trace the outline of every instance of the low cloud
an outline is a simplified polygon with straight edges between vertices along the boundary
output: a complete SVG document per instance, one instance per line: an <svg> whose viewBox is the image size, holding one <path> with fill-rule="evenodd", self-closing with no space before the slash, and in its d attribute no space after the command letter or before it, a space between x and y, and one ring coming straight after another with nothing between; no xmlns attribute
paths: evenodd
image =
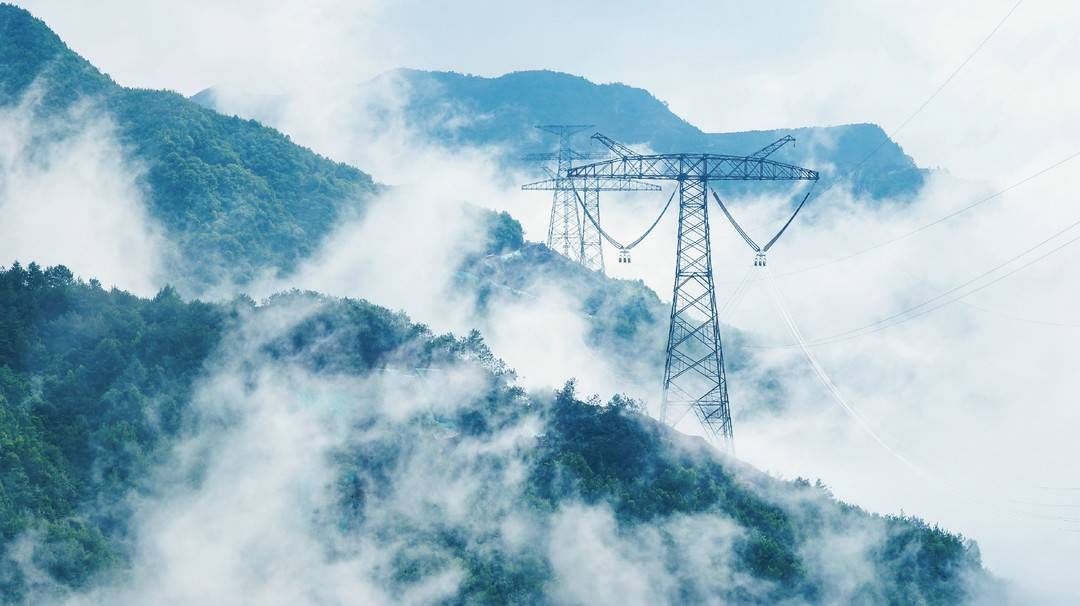
<svg viewBox="0 0 1080 606"><path fill-rule="evenodd" d="M161 285L169 248L161 229L148 214L139 180L141 169L131 161L116 138L114 123L89 100L56 117L46 119L37 114L38 100L33 88L20 104L0 109L0 131L6 134L0 141L0 258L5 265L16 260L24 264L35 262L43 266L65 264L79 275L96 277L108 286L116 286L142 295L153 294Z"/></svg>

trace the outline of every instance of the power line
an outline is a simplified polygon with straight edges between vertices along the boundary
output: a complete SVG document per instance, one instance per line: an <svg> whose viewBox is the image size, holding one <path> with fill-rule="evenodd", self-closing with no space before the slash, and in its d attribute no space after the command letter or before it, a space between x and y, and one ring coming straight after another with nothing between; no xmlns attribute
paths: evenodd
<svg viewBox="0 0 1080 606"><path fill-rule="evenodd" d="M959 302L973 309L998 316L1006 318L1013 321L1030 324L1053 327L1066 328L1080 328L1080 322L1063 322L1044 320L1039 320L1031 318L1023 317L1014 314L961 299ZM930 285L929 281L905 269L900 269L906 274L923 285Z"/></svg>
<svg viewBox="0 0 1080 606"><path fill-rule="evenodd" d="M857 257L904 240L919 233L956 217L985 203L1000 197L1012 190L1017 188L1043 175L1080 156L1080 149L1042 169L993 193L955 210L943 216L890 239L870 246L840 257L813 265L779 274L781 277L808 272Z"/></svg>
<svg viewBox="0 0 1080 606"><path fill-rule="evenodd" d="M953 482L944 482L933 473L925 470L883 439L873 428L867 419L848 402L811 349L797 324L785 305L779 288L770 270L765 266L766 278L775 308L788 328L793 339L802 352L812 369L831 397L856 423L869 436L884 450L914 472L919 477L946 489L962 498L995 506L999 512L1008 511L1025 517L1056 522L1080 523L1080 519L1018 509L1016 505L1041 507L1076 508L1080 505L1070 503L1062 504L1035 503L996 496L992 500L985 497L973 500L957 490ZM1003 501L1012 505L994 502Z"/></svg>
<svg viewBox="0 0 1080 606"><path fill-rule="evenodd" d="M635 247L641 242L653 231L667 211L671 204L678 189L673 189L669 198L657 217L643 234L628 244L624 245L613 237L601 227L599 223L580 196L572 179L571 182L571 188L586 217L604 239L621 251L627 251Z"/></svg>
<svg viewBox="0 0 1080 606"><path fill-rule="evenodd" d="M899 125L889 132L885 138L847 172L851 175L875 155L932 102L972 60L1001 28L1023 2L1023 0L1018 0L1006 14L1001 18L990 32L928 97L906 118ZM834 263L840 262L913 235L939 221L938 221L892 240L838 259L780 275L787 275L808 271ZM832 189L838 182L834 179L830 184L817 194L814 198L819 198ZM996 197L1034 177L1034 175L990 197ZM1050 167L1053 168L1080 154L1079 152ZM971 206L976 206L987 200L983 200ZM965 208L957 213L962 212L969 209ZM951 217L946 217L940 220L945 220Z"/></svg>
<svg viewBox="0 0 1080 606"><path fill-rule="evenodd" d="M1080 236L1074 237L1038 256L988 281L963 292L965 288L971 286L1016 262L1079 226L1080 218L1067 226L1016 255L962 283L954 286L922 302L890 315L861 326L810 341L810 345L825 345L860 337L918 318L989 287L1080 240ZM791 348L784 345L748 345L748 347L762 349Z"/></svg>
<svg viewBox="0 0 1080 606"><path fill-rule="evenodd" d="M984 289L1022 270L1080 240L1079 235L1054 248L987 282L951 298L945 298L967 287L1022 258L1046 244L1080 225L1080 219L1027 250L965 282L951 288L928 300L859 328L849 330L812 342L814 344L824 344L861 336L918 318Z"/></svg>
<svg viewBox="0 0 1080 606"><path fill-rule="evenodd" d="M991 39L1023 2L1023 0L1018 0L1006 14L999 21L991 31L975 48L964 60L921 105L898 126L892 132L890 136L894 136L905 127L920 113L926 108L929 104L959 73Z"/></svg>

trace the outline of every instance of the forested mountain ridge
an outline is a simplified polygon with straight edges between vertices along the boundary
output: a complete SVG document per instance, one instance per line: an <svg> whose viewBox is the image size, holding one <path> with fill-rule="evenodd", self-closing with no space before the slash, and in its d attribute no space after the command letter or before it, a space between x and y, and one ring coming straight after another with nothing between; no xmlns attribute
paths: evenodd
<svg viewBox="0 0 1080 606"><path fill-rule="evenodd" d="M677 115L649 91L619 83L598 84L576 75L545 70L521 71L490 78L453 72L396 69L378 76L365 86L372 91L396 90L398 94L388 96L402 106L393 108L411 130L450 149L460 146L489 146L501 150L504 161L514 165L522 154L552 147L558 140L533 128L541 124L586 124L594 126L575 142L579 148L603 152L603 148L584 139L595 130L628 144L641 145L656 153L692 153L749 154L788 134L796 138L796 144L777 153L775 158L821 171L824 180L848 183L855 194L877 199L896 197L906 199L917 193L930 171L921 168L876 124L855 124L717 133L706 133ZM250 116L275 125L278 99L267 99L264 106L237 108L224 106L212 88L191 97L196 102L223 111L247 110ZM737 184L726 184L727 189L745 190Z"/></svg>
<svg viewBox="0 0 1080 606"><path fill-rule="evenodd" d="M71 127L70 109L89 102L114 122L125 151L146 169L141 178L150 215L165 227L168 239L179 251L157 283L173 283L184 297L211 291L214 297L246 291L251 279L276 272L287 281L297 264L325 245L325 236L361 208L380 188L357 169L322 158L257 122L222 115L188 101L171 92L122 88L69 48L42 22L21 9L0 4L0 108L16 108L28 98L37 121ZM516 296L543 282L554 285L576 302L588 328L587 343L628 363L648 377L657 374L664 333L665 305L642 283L616 280L588 271L539 245L525 242L520 224L507 214L480 210L468 219L489 242L461 259L447 295L475 302L476 318L485 318L499 295ZM651 352L646 356L634 355L635 350ZM42 139L56 134L46 129Z"/></svg>
<svg viewBox="0 0 1080 606"><path fill-rule="evenodd" d="M13 108L24 102L36 119L75 129L71 112L82 104L90 104L93 113L101 113L114 123L120 144L145 171L140 177L150 215L161 224L178 249L168 273L171 280L195 291L221 279L243 283L262 270L287 271L317 248L331 228L347 213L360 211L377 188L370 177L354 167L331 161L291 142L287 136L254 121L220 115L169 91L130 89L118 85L69 48L44 23L18 7L0 3L0 108Z"/></svg>
<svg viewBox="0 0 1080 606"><path fill-rule="evenodd" d="M170 287L147 299L78 280L66 268L31 265L0 268L0 603L150 604L167 595L178 603L206 603L208 594L228 604L212 583L249 580L232 603L260 602L248 592L308 581L292 603L348 603L365 594L371 603L587 603L606 562L630 573L605 579L644 602L959 604L994 586L973 542L913 518L874 515L835 500L822 485L774 480L642 416L639 403L617 396L606 402L576 394L572 382L556 393L527 393L475 332L465 337L435 334L404 315L361 301L291 291L258 304L245 297L213 304L185 299ZM73 109L85 103L114 122L123 147L148 170L141 177L150 211L181 249L171 273L188 293L224 277L241 283L266 269L285 273L314 250L344 214L359 210L377 187L359 170L325 159L256 122L221 116L169 92L124 89L70 50L46 26L21 9L0 4L0 108L67 125ZM666 317L665 305L640 282L611 280L522 238L521 225L505 214L484 213L485 246L460 264L456 286L474 295L480 313L499 291L520 291L541 280L573 293L589 321L589 345L652 365ZM278 503L289 518L259 518L233 485L249 488L262 456L278 457L259 500ZM312 551L273 548L284 526L301 533ZM245 427L252 424L255 457L245 455ZM179 539L183 562L170 560L168 549ZM239 525L253 530L254 540L231 536ZM171 586L173 566L190 573ZM219 565L218 557L234 557L237 568ZM190 527L161 527L179 519Z"/></svg>
<svg viewBox="0 0 1080 606"><path fill-rule="evenodd" d="M826 127L803 127L724 133L705 133L675 114L649 91L619 83L596 84L574 75L550 71L521 71L490 78L447 72L402 69L381 77L403 79L408 92L405 115L436 139L448 144L498 144L521 154L537 146L549 146L553 143L532 126L539 124L595 124L595 129L625 143L645 144L655 153L707 153L749 154L788 134L796 138L796 146L777 154L777 158L821 170L824 179L850 180L853 191L879 198L917 193L926 174L877 124L855 124ZM446 115L461 116L463 120L447 121Z"/></svg>
<svg viewBox="0 0 1080 606"><path fill-rule="evenodd" d="M638 414L635 402L617 397L607 404L580 402L571 384L555 395L526 394L475 333L463 339L436 335L400 315L364 302L293 292L258 306L246 299L218 305L182 301L169 289L149 300L75 280L65 268L14 267L0 272L0 523L0 602L31 603L89 590L102 597L138 573L139 533L152 530L132 524L132 502L151 508L158 493L154 471L172 467L185 437L243 423L243 410L217 418L191 402L224 366L217 356L236 332L265 318L306 308L299 320L262 336L256 356L230 372L257 394L266 369L278 374L302 370L310 381L325 381L350 413L345 440L318 459L339 479L315 500L316 538L328 545L322 557L350 562L339 541L363 539L369 550L386 550L390 567L369 580L388 599L404 599L412 589L451 570L456 580L437 603L561 603L573 595L573 553L594 541L619 541L630 560L640 557L657 565L647 589L659 602L959 604L994 586L972 542L912 518L877 516L835 501L821 486L775 480L701 446ZM416 378L456 372L454 367L475 376L467 390L445 385L430 406L384 412L366 393L332 387L349 378L392 376L401 368ZM860 549L821 553L825 545L841 536L866 542ZM198 492L212 463L199 463L181 482ZM442 506L445 492L462 492L467 516ZM603 533L562 542L558 537L567 532ZM860 570L859 576L837 583L837 570ZM706 575L695 569L701 558L713 558ZM526 442L507 450L507 434ZM410 482L422 481L428 490L417 495ZM317 406L311 393L292 395Z"/></svg>

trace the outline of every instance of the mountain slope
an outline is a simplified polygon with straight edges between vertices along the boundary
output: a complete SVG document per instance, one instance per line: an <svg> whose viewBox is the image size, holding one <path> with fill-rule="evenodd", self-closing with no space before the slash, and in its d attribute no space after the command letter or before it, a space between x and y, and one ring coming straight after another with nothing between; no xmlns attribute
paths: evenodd
<svg viewBox="0 0 1080 606"><path fill-rule="evenodd" d="M195 291L222 279L243 283L262 270L287 271L316 248L338 219L348 212L356 212L377 189L369 176L354 168L329 160L294 144L280 133L255 122L216 114L172 92L131 89L119 86L71 50L42 22L18 7L0 3L0 109L27 106L39 123L51 122L65 128L77 128L75 111L89 102L93 114L103 114L115 124L117 137L135 166L146 168L140 177L150 212L178 247L168 277Z"/></svg>
<svg viewBox="0 0 1080 606"><path fill-rule="evenodd" d="M0 445L0 602L35 603L85 591L93 603L145 603L138 576L152 570L153 592L182 591L227 596L217 584L251 575L259 585L289 578L290 558L302 562L300 602L326 601L331 587L302 585L323 566L347 570L381 601L439 603L562 603L579 601L614 578L625 578L624 595L656 602L956 604L995 584L981 566L975 544L913 518L877 516L835 501L821 485L772 479L639 415L636 402L616 397L606 405L581 403L570 385L554 395L524 393L476 334L463 339L437 335L372 304L297 293L275 297L264 305L184 303L168 290L149 300L75 281L66 269L30 267L0 271ZM233 536L229 523L247 528L259 511L243 510L253 480L270 491L254 498L282 503L248 540ZM259 476L263 455L242 454L266 441L289 444L282 429L314 457L286 449L267 477ZM229 575L180 575L182 585L172 586L170 566L218 566L224 556L238 557ZM315 552L266 551L287 528L299 528ZM173 520L188 521L177 562L166 548L178 538ZM341 434L337 441L313 439L308 422L322 435ZM138 563L148 546L153 546L151 569Z"/></svg>
<svg viewBox="0 0 1080 606"><path fill-rule="evenodd" d="M595 124L595 129L628 144L645 144L657 153L699 152L748 154L788 134L797 138L796 148L778 152L776 158L820 169L827 179L850 180L854 191L877 198L913 194L921 187L926 171L919 169L911 158L875 124L860 124L724 133L705 133L671 112L667 105L645 90L621 84L595 84L578 76L550 71L525 71L489 78L446 72L396 70L376 79L402 82L407 93L404 114L414 127L446 145L501 145L517 154L552 145L552 141L533 127L538 124Z"/></svg>

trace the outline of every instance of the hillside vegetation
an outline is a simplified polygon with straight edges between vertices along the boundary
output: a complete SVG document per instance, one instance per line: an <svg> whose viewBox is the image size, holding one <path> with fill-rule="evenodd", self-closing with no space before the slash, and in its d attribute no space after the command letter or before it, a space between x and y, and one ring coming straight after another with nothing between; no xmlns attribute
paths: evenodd
<svg viewBox="0 0 1080 606"><path fill-rule="evenodd" d="M578 400L571 383L555 395L525 394L475 333L463 339L436 335L402 316L364 302L293 292L258 306L244 299L221 305L182 301L169 289L149 300L75 280L64 267L15 266L0 273L0 563L0 594L6 603L19 603L33 595L24 545L33 545L28 561L46 572L66 592L122 581L131 563L130 495L154 495L153 470L170 464L177 439L209 429L190 399L200 380L221 365L214 356L231 334L249 323L302 303L317 310L266 341L260 350L265 363L298 366L317 377L361 376L391 368L439 368L454 363L477 369L486 377L473 392L444 409L419 410L391 422L365 407L363 393L341 394L356 407L355 438L331 454L338 480L326 537L361 535L394 552L394 571L379 582L390 595L400 595L423 579L450 568L463 572L450 603L544 603L557 601L553 586L561 579L551 534L576 507L611 512L615 535L639 541L657 531L661 543L640 543L661 551L643 555L670 572L669 602L771 603L792 599L809 603L831 603L838 597L827 559L869 570L845 595L858 603L959 604L988 581L973 543L912 518L880 517L835 501L820 485L775 480L720 456L640 415L635 402L619 397L606 404ZM526 471L516 490L472 495L472 514L462 519L439 507L403 510L395 495L402 474L435 452L452 461L463 444L501 444L499 436L528 420L540 424L528 449L469 456L457 462L503 471L521 463ZM679 529L690 523L733 528L727 565L740 581L729 585L710 583L694 572ZM513 519L528 519L539 539L529 547L508 549L493 530ZM830 539L864 535L867 547L854 555L819 553ZM392 431L371 432L389 422Z"/></svg>
<svg viewBox="0 0 1080 606"><path fill-rule="evenodd" d="M151 216L159 222L179 249L168 274L183 286L195 290L222 279L243 283L262 270L287 271L317 248L337 221L349 212L359 212L377 188L369 176L357 169L327 159L291 142L287 136L253 121L220 115L173 92L122 88L69 48L46 25L21 8L0 3L0 109L26 105L38 121L60 124L60 130L78 127L72 111L88 103L92 114L104 116L115 125L116 135L135 169L142 169L140 180Z"/></svg>

